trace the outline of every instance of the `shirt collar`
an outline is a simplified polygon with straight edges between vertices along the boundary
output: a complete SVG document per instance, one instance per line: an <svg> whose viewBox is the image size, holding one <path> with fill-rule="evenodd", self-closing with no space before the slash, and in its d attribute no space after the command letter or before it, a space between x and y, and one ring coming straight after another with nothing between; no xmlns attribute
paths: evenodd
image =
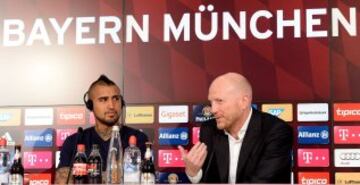
<svg viewBox="0 0 360 185"><path fill-rule="evenodd" d="M237 138L238 138L240 139L235 139L231 134L224 130L225 134L229 136L229 138L235 141L242 141L244 137L248 127L250 120L250 119L252 115L252 109L251 107L249 114L242 127L238 132L237 134Z"/></svg>

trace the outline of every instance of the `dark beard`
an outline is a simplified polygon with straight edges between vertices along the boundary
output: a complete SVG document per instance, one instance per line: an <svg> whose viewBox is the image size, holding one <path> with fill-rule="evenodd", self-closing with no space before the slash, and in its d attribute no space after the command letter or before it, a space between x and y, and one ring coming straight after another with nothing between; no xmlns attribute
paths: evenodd
<svg viewBox="0 0 360 185"><path fill-rule="evenodd" d="M95 118L101 123L107 126L111 127L117 124L118 120L119 120L120 116L119 116L114 120L111 121L103 119L98 117L94 114Z"/></svg>

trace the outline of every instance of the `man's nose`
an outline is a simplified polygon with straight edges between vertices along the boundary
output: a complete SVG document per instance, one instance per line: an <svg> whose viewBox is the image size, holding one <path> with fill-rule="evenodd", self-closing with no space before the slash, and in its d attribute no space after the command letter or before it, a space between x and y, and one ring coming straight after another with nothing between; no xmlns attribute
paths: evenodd
<svg viewBox="0 0 360 185"><path fill-rule="evenodd" d="M215 115L216 114L218 109L216 105L214 104L212 105L211 106L211 113Z"/></svg>
<svg viewBox="0 0 360 185"><path fill-rule="evenodd" d="M116 103L116 101L112 100L108 102L108 107L112 109L115 107Z"/></svg>

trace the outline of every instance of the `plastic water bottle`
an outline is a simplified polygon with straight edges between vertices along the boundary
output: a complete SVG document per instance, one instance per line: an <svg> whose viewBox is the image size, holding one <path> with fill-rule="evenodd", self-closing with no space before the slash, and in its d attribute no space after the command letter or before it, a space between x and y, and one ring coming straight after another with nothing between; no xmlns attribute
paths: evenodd
<svg viewBox="0 0 360 185"><path fill-rule="evenodd" d="M132 135L129 139L129 146L125 149L124 158L124 183L129 183L140 184L140 177L141 173L140 169L141 161L141 153L140 149L136 146L137 141L136 137Z"/></svg>
<svg viewBox="0 0 360 185"><path fill-rule="evenodd" d="M8 184L9 182L9 178L10 160L10 153L8 149L6 148L7 144L7 143L6 139L2 138L0 138L0 184Z"/></svg>
<svg viewBox="0 0 360 185"><path fill-rule="evenodd" d="M111 139L107 158L106 175L106 184L123 184L123 154L121 140L119 129L119 126L113 126L112 131Z"/></svg>

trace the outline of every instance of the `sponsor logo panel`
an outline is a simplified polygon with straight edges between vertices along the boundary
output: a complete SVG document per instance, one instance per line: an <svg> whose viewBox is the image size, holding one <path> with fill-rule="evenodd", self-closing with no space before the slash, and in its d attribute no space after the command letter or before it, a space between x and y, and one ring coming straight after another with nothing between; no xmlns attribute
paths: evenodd
<svg viewBox="0 0 360 185"><path fill-rule="evenodd" d="M188 112L189 114L188 106L186 105L181 105L167 106L163 105L165 106L159 106L159 123L186 123L189 121L189 117Z"/></svg>
<svg viewBox="0 0 360 185"><path fill-rule="evenodd" d="M187 145L189 141L189 139L188 128L182 127L178 128L159 128L159 138L158 136L159 141L159 145Z"/></svg>
<svg viewBox="0 0 360 185"><path fill-rule="evenodd" d="M192 130L192 143L195 144L198 142L199 142L200 132L200 127L193 127Z"/></svg>
<svg viewBox="0 0 360 185"><path fill-rule="evenodd" d="M323 185L330 184L330 177L329 172L299 172L298 175L298 184L314 185L318 185L325 184Z"/></svg>
<svg viewBox="0 0 360 185"><path fill-rule="evenodd" d="M85 107L58 107L60 108L56 108L56 123L59 125L81 125L85 124L85 114L86 112Z"/></svg>
<svg viewBox="0 0 360 185"><path fill-rule="evenodd" d="M262 111L273 115L279 117L279 118L285 120L283 121L289 122L293 121L293 108L292 104L263 104L262 107Z"/></svg>
<svg viewBox="0 0 360 185"><path fill-rule="evenodd" d="M214 115L211 112L211 106L209 105L204 105L201 104L197 105L193 105L193 110L192 114L193 116L193 120L194 122L198 122L200 123L208 121L214 119Z"/></svg>
<svg viewBox="0 0 360 185"><path fill-rule="evenodd" d="M61 147L63 144L63 143L67 137L77 132L77 129L56 129L56 145L57 147Z"/></svg>
<svg viewBox="0 0 360 185"><path fill-rule="evenodd" d="M335 184L360 184L360 173L358 172L336 172L335 175Z"/></svg>
<svg viewBox="0 0 360 185"><path fill-rule="evenodd" d="M35 151L31 152L24 152L24 159L23 166L24 164L24 169L50 169L52 166L52 152L50 151Z"/></svg>
<svg viewBox="0 0 360 185"><path fill-rule="evenodd" d="M360 121L360 103L335 103L333 107L334 109L334 121Z"/></svg>
<svg viewBox="0 0 360 185"><path fill-rule="evenodd" d="M360 149L335 149L334 152L335 167L360 167Z"/></svg>
<svg viewBox="0 0 360 185"><path fill-rule="evenodd" d="M25 125L52 125L53 123L54 113L52 108L28 108L30 109L25 109Z"/></svg>
<svg viewBox="0 0 360 185"><path fill-rule="evenodd" d="M24 143L26 147L52 147L53 145L53 130L50 128L43 130L25 130L24 137Z"/></svg>
<svg viewBox="0 0 360 185"><path fill-rule="evenodd" d="M176 149L177 150L158 150L158 166L161 167L184 167L185 165L180 153L180 151Z"/></svg>
<svg viewBox="0 0 360 185"><path fill-rule="evenodd" d="M329 112L328 103L301 103L297 104L297 117L298 121L305 122L315 122L328 121L329 119Z"/></svg>
<svg viewBox="0 0 360 185"><path fill-rule="evenodd" d="M21 123L21 109L0 109L0 126L19 126Z"/></svg>
<svg viewBox="0 0 360 185"><path fill-rule="evenodd" d="M297 159L298 157L298 166L301 167L328 167L329 165L329 149L309 149L301 148L303 149L298 149L297 154L298 154Z"/></svg>
<svg viewBox="0 0 360 185"><path fill-rule="evenodd" d="M334 126L334 143L337 144L360 144L360 126Z"/></svg>
<svg viewBox="0 0 360 185"><path fill-rule="evenodd" d="M51 183L51 174L49 173L30 173L32 174L28 174L27 176L29 180L29 185L50 185Z"/></svg>
<svg viewBox="0 0 360 185"><path fill-rule="evenodd" d="M159 175L159 183L164 184L187 184L191 182L188 179L186 174L184 173L176 173L160 172Z"/></svg>
<svg viewBox="0 0 360 185"><path fill-rule="evenodd" d="M298 126L298 143L301 144L329 144L329 127L327 126Z"/></svg>
<svg viewBox="0 0 360 185"><path fill-rule="evenodd" d="M130 106L126 107L126 118L125 122L128 124L153 124L155 119L154 106Z"/></svg>

